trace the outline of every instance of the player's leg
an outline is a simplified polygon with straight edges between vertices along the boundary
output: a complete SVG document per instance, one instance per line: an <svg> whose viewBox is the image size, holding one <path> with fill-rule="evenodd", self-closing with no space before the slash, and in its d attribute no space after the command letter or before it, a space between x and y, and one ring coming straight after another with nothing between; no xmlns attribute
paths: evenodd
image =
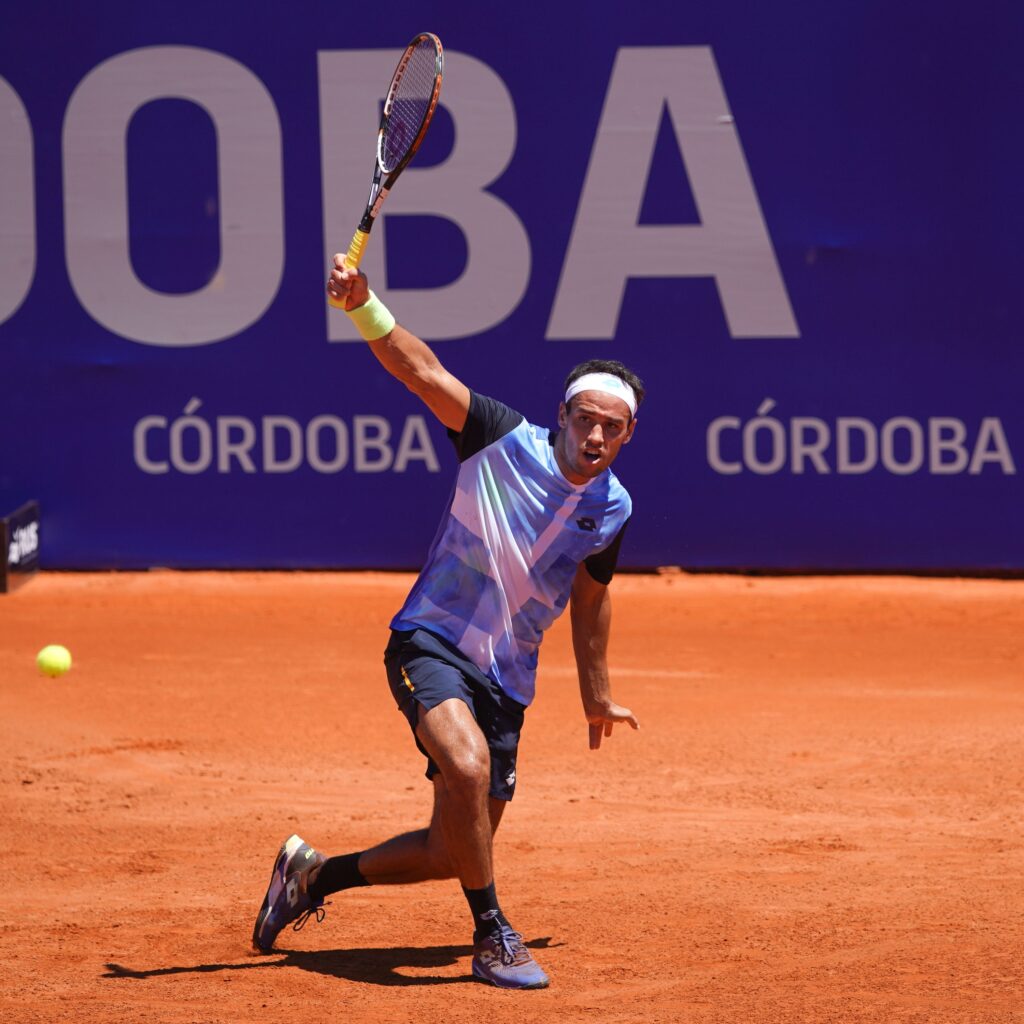
<svg viewBox="0 0 1024 1024"><path fill-rule="evenodd" d="M254 928L253 943L258 950L269 951L282 928L291 923L300 928L314 911L319 919L324 898L331 893L394 878L395 882L413 882L435 877L442 868L451 876L450 857L443 856L443 800L435 795L435 823L432 828L405 834L384 844L382 871L374 871L375 856L365 857L366 851L326 859L296 835L286 840L275 861L270 882ZM479 761L481 747L486 758L486 743L468 707L473 699L470 683L457 667L426 652L411 650L397 644L389 645L385 660L389 685L399 707L416 735L421 716L445 702L462 707L462 716L438 711L438 720L458 717L461 724L453 734L453 741L462 742L477 752L472 760ZM436 777L440 770L417 737L418 745L428 759L428 777ZM417 864L418 856L426 859ZM454 765L457 759L447 759Z"/></svg>
<svg viewBox="0 0 1024 1024"><path fill-rule="evenodd" d="M456 871L448 854L441 823L441 812L445 785L441 774L434 777L434 806L430 826L399 835L367 850L327 858L297 836L290 837L281 848L275 862L270 883L254 929L253 946L262 953L270 951L281 928L296 921L300 928L311 914L322 915L321 907L326 897L341 891L367 885L397 885L455 877ZM507 801L489 798L488 807L492 836L500 823Z"/></svg>
<svg viewBox="0 0 1024 1024"><path fill-rule="evenodd" d="M434 810L430 827L401 835L363 853L327 861L310 890L321 898L330 892L360 884L399 884L458 875L474 920L473 975L497 985L512 988L537 988L547 986L548 979L500 909L494 885L491 850L493 836L515 787L515 766L523 708L499 694L475 688L473 695L474 716L467 703L458 698L443 701L429 709L418 707L417 740L429 759L435 790ZM423 696L427 683L417 690L416 683L403 689Z"/></svg>
<svg viewBox="0 0 1024 1024"><path fill-rule="evenodd" d="M413 731L418 746L428 759L427 775L435 784L434 807L430 827L405 833L361 853L328 860L314 877L311 892L318 899L340 890L367 884L406 884L432 879L464 875L479 888L492 881L491 840L511 792L489 794L492 766L488 743L474 715L475 694L471 679L454 664L431 653L392 640L384 657L391 693Z"/></svg>
<svg viewBox="0 0 1024 1024"><path fill-rule="evenodd" d="M328 860L316 875L309 892L316 898L360 884L406 884L435 878L458 877L467 890L483 889L493 883L492 839L506 802L489 796L491 780L491 757L487 742L467 703L453 696L428 709L419 705L416 735L430 761L430 772L435 786L434 807L430 827L406 833L359 854Z"/></svg>
<svg viewBox="0 0 1024 1024"><path fill-rule="evenodd" d="M474 714L459 700L446 702L421 715L416 735L439 769L443 784L438 790L438 816L447 853L459 878L474 919L473 975L503 988L542 988L550 981L531 955L518 932L513 929L499 907L494 880L492 850L493 830L488 826L487 801L511 799L515 783L515 765L523 708L490 685L474 687Z"/></svg>
<svg viewBox="0 0 1024 1024"><path fill-rule="evenodd" d="M281 927L295 918L300 926L329 893L366 884L402 884L458 874L475 920L473 974L502 987L541 988L549 981L501 912L495 893L491 852L493 834L515 789L516 755L524 708L471 666L459 668L447 660L404 644L390 644L385 660L391 690L428 758L428 777L434 778L435 798L431 827L398 836L373 849L325 860L295 836L296 849L283 848L253 937L256 947L268 951ZM273 907L261 927L269 900Z"/></svg>
<svg viewBox="0 0 1024 1024"><path fill-rule="evenodd" d="M446 852L463 887L472 890L483 888L493 883L492 832L488 810L488 797L490 786L490 753L486 739L468 705L461 699L448 699L428 710L420 707L416 735L438 769L443 784L438 791L438 821Z"/></svg>
<svg viewBox="0 0 1024 1024"><path fill-rule="evenodd" d="M428 880L452 878L457 874L448 853L441 823L441 809L445 796L444 778L439 774L434 777L434 803L430 826L396 836L376 846L356 854L358 872L365 883L376 885L394 885L411 884ZM343 856L327 859L309 888L322 898L335 892L354 887L348 881ZM497 829L507 802L489 797L488 808L492 836Z"/></svg>

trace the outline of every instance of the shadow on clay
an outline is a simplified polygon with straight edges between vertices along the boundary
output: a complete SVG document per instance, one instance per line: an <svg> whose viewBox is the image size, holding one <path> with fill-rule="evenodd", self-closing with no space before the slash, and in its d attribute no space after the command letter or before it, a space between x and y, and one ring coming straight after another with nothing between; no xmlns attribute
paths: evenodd
<svg viewBox="0 0 1024 1024"><path fill-rule="evenodd" d="M389 986L436 985L477 981L470 973L457 976L402 973L406 969L418 972L451 966L472 955L472 945L448 945L444 946L363 948L314 951L275 950L267 955L253 954L253 959L236 963L214 963L173 966L145 969L135 969L114 963L107 963L103 978L140 980L182 974L292 967L346 980ZM552 948L562 943L552 943L550 937L542 937L525 943L531 950Z"/></svg>

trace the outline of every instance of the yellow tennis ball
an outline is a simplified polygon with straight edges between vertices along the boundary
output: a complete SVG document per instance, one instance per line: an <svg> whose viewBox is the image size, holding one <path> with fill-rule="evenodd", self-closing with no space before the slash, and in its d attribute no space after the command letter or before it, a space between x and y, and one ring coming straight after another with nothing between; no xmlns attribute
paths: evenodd
<svg viewBox="0 0 1024 1024"><path fill-rule="evenodd" d="M66 647L59 645L48 645L39 652L36 659L39 670L44 674L51 677L58 677L66 673L72 666L71 654Z"/></svg>

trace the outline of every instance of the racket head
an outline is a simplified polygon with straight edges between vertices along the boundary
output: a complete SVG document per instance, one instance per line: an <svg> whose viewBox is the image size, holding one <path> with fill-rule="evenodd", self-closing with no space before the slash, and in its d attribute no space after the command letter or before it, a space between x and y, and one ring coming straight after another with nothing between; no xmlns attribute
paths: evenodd
<svg viewBox="0 0 1024 1024"><path fill-rule="evenodd" d="M401 58L392 79L385 102L378 140L378 163L382 172L390 176L396 175L406 166L421 144L436 108L442 83L444 63L442 45L437 36L431 33L420 33L408 45Z"/></svg>

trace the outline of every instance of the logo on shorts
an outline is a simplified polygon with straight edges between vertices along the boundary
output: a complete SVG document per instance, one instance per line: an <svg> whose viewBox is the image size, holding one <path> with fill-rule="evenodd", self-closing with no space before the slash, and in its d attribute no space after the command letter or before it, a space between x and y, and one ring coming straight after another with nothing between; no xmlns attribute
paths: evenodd
<svg viewBox="0 0 1024 1024"><path fill-rule="evenodd" d="M516 779L516 773L514 769L510 773L505 780L506 784L510 787L514 786Z"/></svg>
<svg viewBox="0 0 1024 1024"><path fill-rule="evenodd" d="M596 531L597 525L594 519L590 517L582 517L576 520L576 522L580 529L588 532L592 532Z"/></svg>

